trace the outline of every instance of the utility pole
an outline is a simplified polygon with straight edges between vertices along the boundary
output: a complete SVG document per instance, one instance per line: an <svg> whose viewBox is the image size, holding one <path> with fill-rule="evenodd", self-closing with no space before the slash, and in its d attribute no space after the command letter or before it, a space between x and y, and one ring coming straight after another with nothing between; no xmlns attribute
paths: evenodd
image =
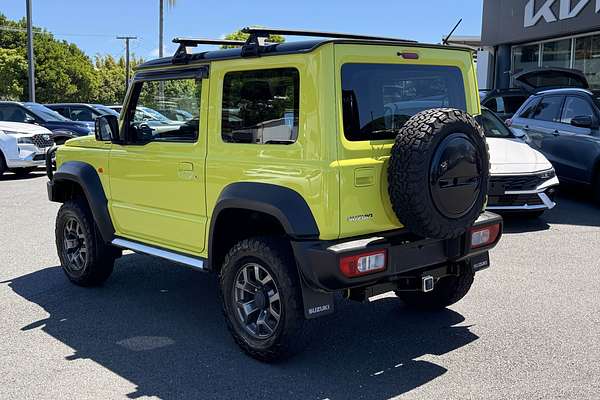
<svg viewBox="0 0 600 400"><path fill-rule="evenodd" d="M126 73L125 84L126 92L129 86L130 80L129 75L130 77L130 48L129 43L130 45L130 40L134 40L138 38L135 36L118 36L117 39L121 40L125 40L126 56L125 60L126 64Z"/></svg>
<svg viewBox="0 0 600 400"><path fill-rule="evenodd" d="M163 43L164 23L164 0L159 0L159 58L163 58Z"/></svg>
<svg viewBox="0 0 600 400"><path fill-rule="evenodd" d="M28 47L27 51L28 55L28 83L29 101L35 102L35 70L33 46L33 38L32 15L32 0L26 0L26 9L27 29Z"/></svg>

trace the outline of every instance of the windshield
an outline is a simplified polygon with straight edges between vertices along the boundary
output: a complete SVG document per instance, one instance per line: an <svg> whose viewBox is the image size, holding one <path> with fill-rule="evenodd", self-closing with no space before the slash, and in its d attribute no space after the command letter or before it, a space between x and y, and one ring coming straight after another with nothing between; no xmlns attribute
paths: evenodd
<svg viewBox="0 0 600 400"><path fill-rule="evenodd" d="M69 120L58 113L42 105L38 104L25 104L25 107L29 110L39 118L47 122L64 122Z"/></svg>
<svg viewBox="0 0 600 400"><path fill-rule="evenodd" d="M141 110L146 114L147 114L153 118L153 119L158 120L165 123L169 123L173 122L173 121L169 119L162 114L155 110L147 107L139 107L137 108Z"/></svg>
<svg viewBox="0 0 600 400"><path fill-rule="evenodd" d="M98 104L95 104L93 107L99 112L103 115L113 115L118 117L119 115L119 113L113 109L110 108L106 106Z"/></svg>
<svg viewBox="0 0 600 400"><path fill-rule="evenodd" d="M484 130L485 137L498 138L514 138L515 136L505 124L491 111L482 107L482 114L476 117L477 122L481 125Z"/></svg>
<svg viewBox="0 0 600 400"><path fill-rule="evenodd" d="M457 67L390 64L345 64L342 68L342 91L344 134L349 141L381 140L394 138L409 118L422 111L433 108L449 107L466 110L466 101L462 73Z"/></svg>

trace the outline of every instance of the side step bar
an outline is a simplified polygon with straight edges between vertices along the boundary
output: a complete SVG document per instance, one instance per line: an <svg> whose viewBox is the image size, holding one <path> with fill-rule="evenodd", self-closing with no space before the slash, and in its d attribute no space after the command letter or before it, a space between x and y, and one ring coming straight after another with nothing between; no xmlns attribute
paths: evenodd
<svg viewBox="0 0 600 400"><path fill-rule="evenodd" d="M199 270L205 270L205 260L198 258L186 256L178 253L158 248L132 241L120 238L116 238L111 243L115 246L125 249L131 250L135 252L154 256L175 262Z"/></svg>

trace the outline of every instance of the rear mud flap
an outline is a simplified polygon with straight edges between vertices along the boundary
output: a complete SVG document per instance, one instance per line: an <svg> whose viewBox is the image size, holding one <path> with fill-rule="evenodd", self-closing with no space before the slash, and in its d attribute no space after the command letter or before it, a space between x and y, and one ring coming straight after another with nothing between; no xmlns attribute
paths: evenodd
<svg viewBox="0 0 600 400"><path fill-rule="evenodd" d="M308 286L302 276L300 276L304 309L304 314L306 319L312 319L332 314L334 311L334 294L315 290Z"/></svg>

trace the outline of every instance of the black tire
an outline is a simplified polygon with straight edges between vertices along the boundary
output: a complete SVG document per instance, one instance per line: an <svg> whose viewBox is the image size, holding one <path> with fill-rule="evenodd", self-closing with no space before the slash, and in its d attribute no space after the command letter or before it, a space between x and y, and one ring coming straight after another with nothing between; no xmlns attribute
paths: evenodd
<svg viewBox="0 0 600 400"><path fill-rule="evenodd" d="M489 177L489 154L483 130L469 114L455 109L432 109L416 114L402 128L391 151L388 170L388 190L393 210L401 223L418 235L437 239L447 239L459 236L466 232L482 212L486 200Z"/></svg>
<svg viewBox="0 0 600 400"><path fill-rule="evenodd" d="M0 150L0 176L2 176L7 170L7 166L4 157L3 153Z"/></svg>
<svg viewBox="0 0 600 400"><path fill-rule="evenodd" d="M114 263L118 253L117 249L104 243L94 221L86 201L79 199L65 202L60 208L57 216L55 233L57 249L62 268L69 280L77 285L86 287L99 285L106 281L113 271ZM74 256L79 245L79 257ZM78 227L73 230L73 226Z"/></svg>
<svg viewBox="0 0 600 400"><path fill-rule="evenodd" d="M307 323L304 317L300 284L296 264L289 243L282 239L270 237L258 237L240 241L232 247L226 256L221 270L220 281L223 313L227 322L227 326L235 341L249 356L264 362L271 362L288 358L303 349L307 342L307 336L305 330ZM275 289L279 295L279 304L278 311L280 316L275 326L271 326L272 332L270 336L261 338L256 336L261 332L250 333L251 322L244 324L241 309L236 306L236 298L238 291L244 295L246 291L240 289L238 277L243 273L243 269L256 264L269 273L275 284ZM259 309L258 314L254 313L245 320L250 321L255 317L260 317L265 309ZM268 300L266 294L263 301Z"/></svg>
<svg viewBox="0 0 600 400"><path fill-rule="evenodd" d="M436 282L433 292L409 292L397 291L396 294L405 304L412 308L423 310L438 310L449 306L459 301L467 294L471 287L474 280L474 271L470 268L463 268L459 276L450 276L442 278Z"/></svg>
<svg viewBox="0 0 600 400"><path fill-rule="evenodd" d="M595 177L592 183L592 193L593 199L596 205L600 206L600 171L596 171Z"/></svg>
<svg viewBox="0 0 600 400"><path fill-rule="evenodd" d="M28 168L17 168L12 170L13 173L20 177L24 177L28 175L37 169L36 167L30 167Z"/></svg>

